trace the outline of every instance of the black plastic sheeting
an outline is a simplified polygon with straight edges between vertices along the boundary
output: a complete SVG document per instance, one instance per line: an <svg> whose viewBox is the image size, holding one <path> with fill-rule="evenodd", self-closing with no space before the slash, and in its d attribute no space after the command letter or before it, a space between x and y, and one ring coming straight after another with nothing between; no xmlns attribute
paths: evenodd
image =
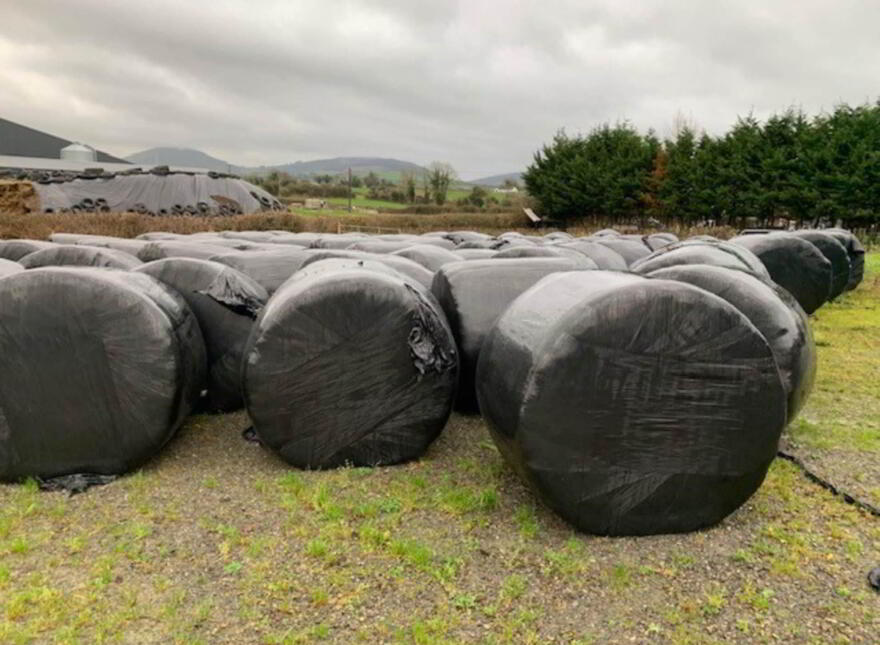
<svg viewBox="0 0 880 645"><path fill-rule="evenodd" d="M21 239L13 240L0 240L0 259L4 259L16 261L29 254L45 248L50 248L56 246L50 242Z"/></svg>
<svg viewBox="0 0 880 645"><path fill-rule="evenodd" d="M74 266L108 268L123 270L131 270L142 264L140 260L127 253L103 247L96 247L80 245L54 245L22 257L19 261L26 269L51 266Z"/></svg>
<svg viewBox="0 0 880 645"><path fill-rule="evenodd" d="M243 407L241 388L241 366L244 350L255 319L268 299L267 291L250 278L230 267L219 263L189 258L169 258L142 265L137 271L153 277L181 295L194 313L203 334L207 355L207 394L203 402L206 409L212 412L234 411Z"/></svg>
<svg viewBox="0 0 880 645"><path fill-rule="evenodd" d="M260 441L290 463L303 468L329 468L343 465L372 466L398 463L419 457L442 430L450 413L455 389L458 361L451 331L430 295L397 277L363 269L296 274L277 291L263 311L250 338L244 369L245 402Z"/></svg>
<svg viewBox="0 0 880 645"><path fill-rule="evenodd" d="M26 271L0 280L0 350L6 371L15 377L0 379L0 480L13 481L30 476L48 478L79 473L110 475L131 471L157 453L176 431L198 399L205 380L205 349L196 319L180 297L146 275L105 269L54 267Z"/></svg>
<svg viewBox="0 0 880 645"><path fill-rule="evenodd" d="M669 233L655 233L644 236L644 244L652 251L660 250L659 249L679 241L679 239L675 234Z"/></svg>
<svg viewBox="0 0 880 645"><path fill-rule="evenodd" d="M23 271L24 267L20 264L14 261L0 258L0 277L2 277Z"/></svg>
<svg viewBox="0 0 880 645"><path fill-rule="evenodd" d="M430 244L419 243L396 251L392 251L391 255L400 256L418 263L433 273L440 269L444 265L453 262L462 261L464 258L458 254L445 248Z"/></svg>
<svg viewBox="0 0 880 645"><path fill-rule="evenodd" d="M461 366L458 393L456 399L456 409L470 413L478 411L475 384L477 363L483 342L498 318L517 297L548 274L559 271L588 270L592 266L571 258L540 258L498 259L493 258L486 260L475 260L446 265L435 275L432 291L443 309L451 327L459 350Z"/></svg>
<svg viewBox="0 0 880 645"><path fill-rule="evenodd" d="M803 406L814 384L817 365L817 351L807 316L803 310L786 291L743 272L720 267L694 264L669 267L650 273L648 277L686 282L723 298L745 315L763 335L772 350L788 393L787 416L789 423L794 419Z"/></svg>
<svg viewBox="0 0 880 645"><path fill-rule="evenodd" d="M97 176L90 178L78 178L63 182L33 183L43 212L107 211L120 212L134 212L153 215L221 215L246 214L275 209L283 210L281 203L266 191L242 179L214 174L176 173L155 173L151 172Z"/></svg>
<svg viewBox="0 0 880 645"><path fill-rule="evenodd" d="M540 282L512 303L487 339L480 356L477 382L480 405L499 450L548 505L579 530L600 535L640 535L685 532L716 524L746 501L760 485L776 453L778 440L786 421L786 393L772 352L763 336L742 313L717 296L687 284L619 273L593 271L553 274Z"/></svg>
<svg viewBox="0 0 880 645"><path fill-rule="evenodd" d="M689 264L699 264L717 266L746 271L765 281L771 281L770 275L761 260L745 248L730 243L717 241L688 241L671 244L636 262L630 267L632 271L643 275L665 267Z"/></svg>
<svg viewBox="0 0 880 645"><path fill-rule="evenodd" d="M843 229L838 229L826 229L825 232L833 236L843 245L847 252L850 262L850 275L846 289L847 291L855 289L863 280L864 268L864 260L865 250L863 246L856 236L850 232Z"/></svg>
<svg viewBox="0 0 880 645"><path fill-rule="evenodd" d="M773 280L792 294L807 314L811 314L828 301L831 291L832 269L831 264L813 244L797 237L784 233L739 235L730 241L751 251L762 261Z"/></svg>
<svg viewBox="0 0 880 645"><path fill-rule="evenodd" d="M845 292L850 278L851 267L848 253L843 244L830 234L817 230L802 230L791 232L791 234L812 243L824 256L830 262L832 271L831 286L829 299L833 300Z"/></svg>
<svg viewBox="0 0 880 645"><path fill-rule="evenodd" d="M227 265L247 275L263 287L271 295L288 279L293 275L312 254L309 250L280 247L278 251L264 251L249 253L229 253L210 257L210 260Z"/></svg>
<svg viewBox="0 0 880 645"><path fill-rule="evenodd" d="M486 259L494 257L498 252L491 249L463 249L459 248L454 252L458 255L461 256L463 260L469 260Z"/></svg>

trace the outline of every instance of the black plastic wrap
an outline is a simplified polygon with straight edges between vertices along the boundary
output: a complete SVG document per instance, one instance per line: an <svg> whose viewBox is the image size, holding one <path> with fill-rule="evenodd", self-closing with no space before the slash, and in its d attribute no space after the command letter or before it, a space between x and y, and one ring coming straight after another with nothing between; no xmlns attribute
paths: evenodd
<svg viewBox="0 0 880 645"><path fill-rule="evenodd" d="M686 282L721 297L742 312L764 336L773 352L787 392L787 418L790 423L802 408L813 387L817 365L817 351L807 316L797 303L790 297L785 301L780 295L787 292L744 272L720 267L694 264L668 267L648 274L653 278Z"/></svg>
<svg viewBox="0 0 880 645"><path fill-rule="evenodd" d="M151 276L174 290L183 297L195 315L203 335L207 352L207 395L203 403L208 411L231 411L243 407L241 388L241 366L244 350L255 319L268 299L267 291L247 276L224 264L191 258L168 258L146 264L138 268L138 272Z"/></svg>
<svg viewBox="0 0 880 645"><path fill-rule="evenodd" d="M828 300L831 291L832 269L831 264L813 244L797 237L783 233L772 233L768 234L747 234L733 238L730 242L741 246L753 252L764 264L773 281L789 291L808 314L812 314Z"/></svg>
<svg viewBox="0 0 880 645"><path fill-rule="evenodd" d="M159 240L145 245L137 254L137 258L145 262L150 262L161 259L176 257L182 257L207 260L214 256L229 253L230 249L224 246L208 244L196 241L180 240Z"/></svg>
<svg viewBox="0 0 880 645"><path fill-rule="evenodd" d="M473 239L471 240L467 240L460 243L456 246L456 251L474 249L484 249L495 250L497 245L497 240L487 239Z"/></svg>
<svg viewBox="0 0 880 645"><path fill-rule="evenodd" d="M816 230L800 230L789 233L813 244L831 264L832 275L829 299L833 300L846 291L850 279L851 265L847 250L842 243L831 234Z"/></svg>
<svg viewBox="0 0 880 645"><path fill-rule="evenodd" d="M379 261L394 269L430 290L434 274L423 266L407 258L391 254L381 254L350 250L315 250L303 264L303 268L314 262L331 258L347 258Z"/></svg>
<svg viewBox="0 0 880 645"><path fill-rule="evenodd" d="M20 272L24 270L23 266L17 262L10 260L0 258L0 278L9 275Z"/></svg>
<svg viewBox="0 0 880 645"><path fill-rule="evenodd" d="M120 474L136 468L161 449L190 412L203 389L205 377L205 351L200 330L193 315L181 298L147 275L105 269L54 267L26 271L0 280L0 352L8 378L0 379L0 479L12 481L32 475L47 478L77 473Z"/></svg>
<svg viewBox="0 0 880 645"><path fill-rule="evenodd" d="M475 386L476 368L482 344L498 318L517 297L548 274L559 271L588 270L588 266L578 261L567 258L538 258L498 259L493 258L486 260L475 260L446 265L435 276L431 290L445 313L453 332L458 347L461 366L455 409L465 412L478 412Z"/></svg>
<svg viewBox="0 0 880 645"><path fill-rule="evenodd" d="M617 237L609 236L593 237L594 241L616 252L625 260L628 267L637 261L651 254L651 249L640 239L629 239L622 236Z"/></svg>
<svg viewBox="0 0 880 645"><path fill-rule="evenodd" d="M388 254L405 249L414 245L415 241L405 240L391 241L367 239L362 239L356 241L347 247L348 249L358 251L380 254Z"/></svg>
<svg viewBox="0 0 880 645"><path fill-rule="evenodd" d="M227 265L248 276L263 287L271 296L286 280L292 276L313 253L309 250L294 248L287 249L283 247L273 251L263 251L243 253L229 253L210 257L210 260Z"/></svg>
<svg viewBox="0 0 880 645"><path fill-rule="evenodd" d="M510 259L532 257L571 257L571 253L579 253L576 251L554 246L540 246L530 245L528 246L510 246L498 251L494 257L498 259Z"/></svg>
<svg viewBox="0 0 880 645"><path fill-rule="evenodd" d="M630 267L632 271L643 275L665 267L692 264L700 264L724 267L746 271L765 281L771 281L770 275L763 263L756 256L746 249L731 243L716 241L688 241L673 243L636 262Z"/></svg>
<svg viewBox="0 0 880 645"><path fill-rule="evenodd" d="M16 261L27 255L46 248L51 248L56 246L50 242L22 239L15 239L13 240L0 240L0 259L4 259Z"/></svg>
<svg viewBox="0 0 880 645"><path fill-rule="evenodd" d="M605 246L594 241L583 238L579 238L569 242L563 242L558 245L563 248L573 249L594 261L600 269L604 270L621 271L627 271L628 267L627 261L617 252Z"/></svg>
<svg viewBox="0 0 880 645"><path fill-rule="evenodd" d="M850 232L843 229L826 229L825 232L833 236L843 245L847 252L850 262L850 275L846 289L847 291L855 289L863 280L864 268L864 260L865 250L863 246L856 236Z"/></svg>
<svg viewBox="0 0 880 645"><path fill-rule="evenodd" d="M398 463L419 457L442 430L450 413L456 384L457 358L451 331L429 295L398 277L364 269L354 269L295 275L278 290L260 316L249 341L244 370L245 402L260 441L290 463L303 468L329 468L343 465L372 466Z"/></svg>
<svg viewBox="0 0 880 645"><path fill-rule="evenodd" d="M642 535L691 531L717 523L745 502L759 487L774 456L786 418L786 395L773 354L763 336L743 314L716 295L680 282L647 279L633 274L594 271L555 274L546 278L518 298L498 321L481 352L477 380L480 405L499 450L550 507L580 530L601 535Z"/></svg>
<svg viewBox="0 0 880 645"><path fill-rule="evenodd" d="M123 270L129 270L140 266L142 262L128 253L104 247L96 247L81 245L54 245L24 256L18 261L27 269L52 266L73 266L107 268Z"/></svg>
<svg viewBox="0 0 880 645"><path fill-rule="evenodd" d="M109 248L118 251L127 253L135 257L150 242L143 240L124 239L106 236L89 236L89 237L73 243L75 244Z"/></svg>
<svg viewBox="0 0 880 645"><path fill-rule="evenodd" d="M413 261L421 265L433 273L445 264L452 262L462 261L464 258L454 252L442 247L432 244L421 243L392 252L391 255L399 256Z"/></svg>

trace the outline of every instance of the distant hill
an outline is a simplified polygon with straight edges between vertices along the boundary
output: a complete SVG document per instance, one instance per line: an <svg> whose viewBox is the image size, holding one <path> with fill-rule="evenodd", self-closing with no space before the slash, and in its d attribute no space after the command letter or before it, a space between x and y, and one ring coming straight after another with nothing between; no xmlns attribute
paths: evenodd
<svg viewBox="0 0 880 645"><path fill-rule="evenodd" d="M222 172L238 172L237 167L223 160L211 156L201 151L189 148L157 147L129 155L126 160L139 165L163 165L202 168Z"/></svg>
<svg viewBox="0 0 880 645"><path fill-rule="evenodd" d="M518 172L511 172L513 173L508 173L491 176L479 179L471 180L469 183L478 185L495 187L500 186L508 179L518 182L522 187L522 173Z"/></svg>
<svg viewBox="0 0 880 645"><path fill-rule="evenodd" d="M275 171L285 172L294 176L305 177L326 174L334 175L347 172L349 166L355 175L367 175L370 171L386 179L397 179L401 172L409 171L420 174L425 171L423 167L413 163L396 159L373 157L343 157L295 162L281 165L248 167L238 166L195 149L167 147L158 147L129 155L126 159L134 163L144 165L161 165L195 167L244 175L254 174L259 175Z"/></svg>

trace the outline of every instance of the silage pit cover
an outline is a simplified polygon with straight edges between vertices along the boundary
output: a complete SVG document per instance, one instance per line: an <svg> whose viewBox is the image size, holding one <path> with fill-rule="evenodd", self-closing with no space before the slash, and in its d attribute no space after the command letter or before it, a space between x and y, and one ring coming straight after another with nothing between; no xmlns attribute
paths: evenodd
<svg viewBox="0 0 880 645"><path fill-rule="evenodd" d="M442 315L421 289L396 276L359 268L354 268L295 275L275 293L261 315L250 338L244 366L244 386L246 405L259 439L289 463L302 468L328 468L345 465L374 466L398 463L419 457L442 430L449 415L456 384L458 361L452 335Z"/></svg>
<svg viewBox="0 0 880 645"><path fill-rule="evenodd" d="M786 394L772 353L765 339L740 311L716 296L687 284L617 273L594 271L550 275L517 299L502 316L483 346L476 379L480 406L500 451L552 509L581 531L605 535L642 535L691 531L717 523L745 502L760 485L774 456L786 416Z"/></svg>

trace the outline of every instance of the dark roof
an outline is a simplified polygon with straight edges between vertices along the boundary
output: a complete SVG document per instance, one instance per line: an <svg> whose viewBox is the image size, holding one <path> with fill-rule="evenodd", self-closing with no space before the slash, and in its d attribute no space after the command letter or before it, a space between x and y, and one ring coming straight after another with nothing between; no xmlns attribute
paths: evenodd
<svg viewBox="0 0 880 645"><path fill-rule="evenodd" d="M52 135L0 118L0 155L46 158L51 159L60 159L60 150L74 142ZM109 163L131 163L125 160L97 150L97 161Z"/></svg>

